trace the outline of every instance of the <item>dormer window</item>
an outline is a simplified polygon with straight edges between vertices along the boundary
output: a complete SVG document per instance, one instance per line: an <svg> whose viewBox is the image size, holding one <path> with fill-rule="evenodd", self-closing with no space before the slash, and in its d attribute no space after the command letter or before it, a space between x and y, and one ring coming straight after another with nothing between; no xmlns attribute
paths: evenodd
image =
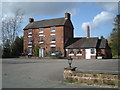
<svg viewBox="0 0 120 90"><path fill-rule="evenodd" d="M55 27L51 27L51 32L55 32L55 30L56 32Z"/></svg>
<svg viewBox="0 0 120 90"><path fill-rule="evenodd" d="M43 27L42 29L41 27L39 33L43 33L44 31Z"/></svg>
<svg viewBox="0 0 120 90"><path fill-rule="evenodd" d="M29 29L28 32L28 34L32 34L32 29Z"/></svg>

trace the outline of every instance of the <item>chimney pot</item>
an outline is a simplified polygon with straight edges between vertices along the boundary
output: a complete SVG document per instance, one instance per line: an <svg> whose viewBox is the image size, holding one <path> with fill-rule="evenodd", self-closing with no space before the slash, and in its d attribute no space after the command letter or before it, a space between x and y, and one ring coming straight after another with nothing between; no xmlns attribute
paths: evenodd
<svg viewBox="0 0 120 90"><path fill-rule="evenodd" d="M90 28L88 24L87 26L87 38L91 37L90 36Z"/></svg>
<svg viewBox="0 0 120 90"><path fill-rule="evenodd" d="M35 22L34 21L34 19L33 18L29 18L29 23Z"/></svg>
<svg viewBox="0 0 120 90"><path fill-rule="evenodd" d="M65 19L70 19L70 13L66 12L65 15Z"/></svg>

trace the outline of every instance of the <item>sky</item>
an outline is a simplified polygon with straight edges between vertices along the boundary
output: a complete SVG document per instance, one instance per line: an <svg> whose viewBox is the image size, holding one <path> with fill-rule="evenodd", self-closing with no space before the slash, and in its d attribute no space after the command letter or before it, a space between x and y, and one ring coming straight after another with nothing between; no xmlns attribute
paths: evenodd
<svg viewBox="0 0 120 90"><path fill-rule="evenodd" d="M23 30L22 30L29 22L28 18L34 18L35 21L43 20L44 19L48 19L64 17L65 16L65 12L69 12L71 15L71 20L73 24L74 28L74 37L86 37L86 25L89 25L91 34L90 32L91 37L98 37L103 36L107 39L112 31L114 19L115 17L118 13L118 2L3 2L1 3L0 3L2 6L2 18L7 17L5 16L10 16L14 15L14 13L17 9L21 9L24 13L24 17L22 26L21 27L21 31L19 34L19 36L22 36L23 34Z"/></svg>

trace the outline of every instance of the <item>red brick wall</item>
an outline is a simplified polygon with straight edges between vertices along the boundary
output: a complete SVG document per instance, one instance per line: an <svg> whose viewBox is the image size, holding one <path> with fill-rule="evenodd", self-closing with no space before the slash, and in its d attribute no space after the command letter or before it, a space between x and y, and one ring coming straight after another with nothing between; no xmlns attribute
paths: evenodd
<svg viewBox="0 0 120 90"><path fill-rule="evenodd" d="M28 30L24 30L24 44L23 42L24 49L23 47L24 51L23 49L24 53L26 53L27 55L28 47Z"/></svg>

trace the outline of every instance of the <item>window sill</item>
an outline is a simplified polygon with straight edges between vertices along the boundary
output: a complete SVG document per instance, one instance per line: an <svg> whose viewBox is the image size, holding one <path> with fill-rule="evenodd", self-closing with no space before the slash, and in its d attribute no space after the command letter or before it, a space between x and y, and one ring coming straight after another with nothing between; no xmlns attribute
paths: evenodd
<svg viewBox="0 0 120 90"><path fill-rule="evenodd" d="M52 41L49 43L56 43L56 41Z"/></svg>
<svg viewBox="0 0 120 90"><path fill-rule="evenodd" d="M30 34L32 34L32 32L27 33Z"/></svg>
<svg viewBox="0 0 120 90"><path fill-rule="evenodd" d="M43 32L38 32L41 33L45 33Z"/></svg>
<svg viewBox="0 0 120 90"><path fill-rule="evenodd" d="M28 53L28 55L32 55L32 53Z"/></svg>
<svg viewBox="0 0 120 90"><path fill-rule="evenodd" d="M82 54L76 54L76 56L82 56Z"/></svg>
<svg viewBox="0 0 120 90"><path fill-rule="evenodd" d="M39 42L39 44L45 43L43 42Z"/></svg>
<svg viewBox="0 0 120 90"><path fill-rule="evenodd" d="M32 42L28 42L28 44L32 44Z"/></svg>
<svg viewBox="0 0 120 90"><path fill-rule="evenodd" d="M69 56L74 56L74 54L69 54Z"/></svg>

